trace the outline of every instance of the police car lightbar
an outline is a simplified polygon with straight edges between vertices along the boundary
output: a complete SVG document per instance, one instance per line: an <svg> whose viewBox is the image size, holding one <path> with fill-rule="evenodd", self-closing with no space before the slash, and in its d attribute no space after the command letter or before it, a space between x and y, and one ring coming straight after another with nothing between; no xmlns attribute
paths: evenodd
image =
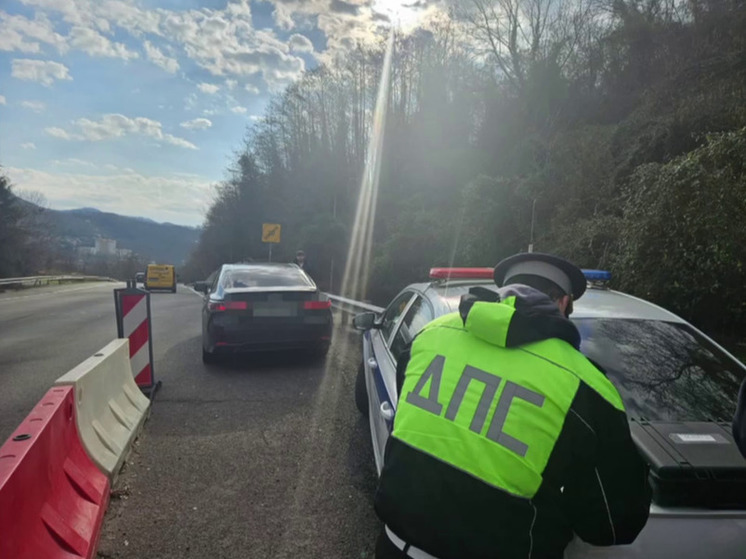
<svg viewBox="0 0 746 559"><path fill-rule="evenodd" d="M603 270L583 269L582 271L585 277L588 282L605 282L611 280L611 272Z"/></svg>
<svg viewBox="0 0 746 559"><path fill-rule="evenodd" d="M430 279L475 279L490 280L494 279L494 272L493 268L472 267L441 267L437 268L431 268L429 275Z"/></svg>

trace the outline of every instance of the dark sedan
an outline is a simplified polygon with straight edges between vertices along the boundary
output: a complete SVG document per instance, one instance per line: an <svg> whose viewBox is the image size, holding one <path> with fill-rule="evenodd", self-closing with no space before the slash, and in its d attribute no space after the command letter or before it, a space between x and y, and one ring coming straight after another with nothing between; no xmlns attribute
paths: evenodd
<svg viewBox="0 0 746 559"><path fill-rule="evenodd" d="M249 351L284 350L313 350L322 356L327 353L331 340L332 330L331 303L319 290L311 278L295 264L263 263L225 264L212 275L212 282L197 282L194 288L205 293L202 317L202 335L203 359L204 363L214 363L221 354Z"/></svg>

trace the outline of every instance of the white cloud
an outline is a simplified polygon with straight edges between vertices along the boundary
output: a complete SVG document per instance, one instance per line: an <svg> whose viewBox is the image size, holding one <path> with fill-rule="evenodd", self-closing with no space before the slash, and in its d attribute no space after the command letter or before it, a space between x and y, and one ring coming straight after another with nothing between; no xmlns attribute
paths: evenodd
<svg viewBox="0 0 746 559"><path fill-rule="evenodd" d="M204 93L209 94L214 94L218 92L220 88L218 85L203 82L197 85L198 89Z"/></svg>
<svg viewBox="0 0 746 559"><path fill-rule="evenodd" d="M258 122L263 120L265 118L261 115L251 115L250 114L249 119L255 122Z"/></svg>
<svg viewBox="0 0 746 559"><path fill-rule="evenodd" d="M72 133L57 127L46 128L45 132L49 135L63 140L96 141L102 141L115 138L119 138L129 135L142 135L172 145L189 149L198 149L194 144L184 139L163 132L161 123L157 121L143 117L130 118L120 114L106 114L100 120L96 121L85 118L78 119L72 123L77 130Z"/></svg>
<svg viewBox="0 0 746 559"><path fill-rule="evenodd" d="M215 76L224 76L228 79L258 75L270 86L277 87L299 78L306 67L303 59L289 53L289 47L270 30L254 30L249 5L234 4L221 11L208 9L181 11L164 11L160 27L164 35L183 48L189 58Z"/></svg>
<svg viewBox="0 0 746 559"><path fill-rule="evenodd" d="M297 33L290 36L288 43L291 50L295 52L313 52L314 48L312 42L308 38L303 35Z"/></svg>
<svg viewBox="0 0 746 559"><path fill-rule="evenodd" d="M68 140L79 139L83 138L75 138L69 134L65 130L58 127L49 127L43 130L50 136L61 139Z"/></svg>
<svg viewBox="0 0 746 559"><path fill-rule="evenodd" d="M69 209L83 207L95 207L101 210L150 218L159 221L167 221L189 225L199 225L203 219L203 210L209 204L211 183L207 178L193 175L177 174L162 176L148 176L129 169L111 169L114 173L92 174L59 172L53 173L27 168L8 167L3 169L18 189L37 191L45 195L51 207L58 209Z"/></svg>
<svg viewBox="0 0 746 559"><path fill-rule="evenodd" d="M288 40L278 38L274 28L255 29L249 0L229 0L222 9L208 8L191 9L143 8L146 3L133 0L18 0L24 5L36 8L40 14L34 31L26 33L27 22L19 22L13 28L18 36L0 35L0 43L7 42L6 48L23 48L35 53L40 45L55 44L60 39L49 35L47 13L61 20L72 29L68 41L71 47L83 48L92 55L118 57L126 60L138 56L122 43L111 42L111 37L127 36L148 39L143 42L145 56L169 72L176 72L178 64L185 68L184 57L211 74L222 79L227 90L239 83L252 93L276 90L300 78L306 67L304 59L309 54L319 57L322 62L346 53L358 43L373 43L379 40L382 32L391 25L391 13L425 14L446 0L409 0L402 2L391 0L267 0L274 5L275 22L283 29L310 29L316 27L325 33L327 41L326 53L317 53L308 37L296 32ZM205 82L198 86L203 93L213 93L218 86Z"/></svg>
<svg viewBox="0 0 746 559"><path fill-rule="evenodd" d="M180 66L177 60L167 56L151 43L147 39L144 43L144 47L148 60L149 60L167 72L172 74L177 72Z"/></svg>
<svg viewBox="0 0 746 559"><path fill-rule="evenodd" d="M21 107L38 113L43 112L46 108L46 104L40 101L27 100L20 103Z"/></svg>
<svg viewBox="0 0 746 559"><path fill-rule="evenodd" d="M6 98L4 96L0 95L0 105L6 105Z"/></svg>
<svg viewBox="0 0 746 559"><path fill-rule="evenodd" d="M247 108L240 106L235 106L230 109L230 110L235 113L238 114L244 114L247 112Z"/></svg>
<svg viewBox="0 0 746 559"><path fill-rule="evenodd" d="M56 47L59 53L65 53L67 49L65 38L54 31L54 27L46 15L38 12L33 20L27 18L21 15L13 15L0 11L0 50L12 51L17 50L22 52L35 53L41 52L40 42Z"/></svg>
<svg viewBox="0 0 746 559"><path fill-rule="evenodd" d="M21 148L27 150L33 150L37 149L35 144L31 142L21 143L20 146Z"/></svg>
<svg viewBox="0 0 746 559"><path fill-rule="evenodd" d="M64 166L79 166L91 168L95 168L96 166L94 163L87 161L75 158L70 158L63 160L54 160L51 162L55 165Z"/></svg>
<svg viewBox="0 0 746 559"><path fill-rule="evenodd" d="M161 17L161 10L145 10L141 9L129 2L118 0L97 0L96 4L101 14L104 14L111 22L138 37L144 33L156 35L160 35L159 24Z"/></svg>
<svg viewBox="0 0 746 559"><path fill-rule="evenodd" d="M112 42L97 31L87 27L78 26L73 27L69 35L69 43L71 47L81 50L94 57L120 58L124 60L134 59L139 57L138 53L128 50L124 44Z"/></svg>
<svg viewBox="0 0 746 559"><path fill-rule="evenodd" d="M27 59L14 59L12 62L12 77L23 80L34 81L38 82L47 87L51 86L55 80L73 80L69 73L69 69L64 65L58 62Z"/></svg>
<svg viewBox="0 0 746 559"><path fill-rule="evenodd" d="M208 119L204 118L197 118L192 120L180 123L180 126L187 129L198 130L203 130L208 128L212 126L212 122Z"/></svg>
<svg viewBox="0 0 746 559"><path fill-rule="evenodd" d="M109 17L105 11L106 8L105 3L98 0L20 0L25 5L38 8L41 10L59 14L64 22L74 26L76 25L94 28L104 32L110 32L111 28Z"/></svg>
<svg viewBox="0 0 746 559"><path fill-rule="evenodd" d="M260 90L255 86L251 84L247 84L246 86L245 84L245 90L250 93L253 94L259 94Z"/></svg>
<svg viewBox="0 0 746 559"><path fill-rule="evenodd" d="M40 44L37 42L30 42L17 31L0 26L0 51L19 51L25 53L36 54L41 52Z"/></svg>

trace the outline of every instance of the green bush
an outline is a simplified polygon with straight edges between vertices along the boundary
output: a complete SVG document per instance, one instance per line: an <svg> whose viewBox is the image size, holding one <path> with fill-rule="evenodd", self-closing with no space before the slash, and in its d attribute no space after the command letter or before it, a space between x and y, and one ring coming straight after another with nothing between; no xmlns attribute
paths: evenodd
<svg viewBox="0 0 746 559"><path fill-rule="evenodd" d="M647 164L639 167L633 174L625 197L616 268L621 274L622 287L674 310L704 327L733 326L746 320L746 300L743 295L746 249L746 127L736 131L708 136L705 145L665 164Z"/></svg>

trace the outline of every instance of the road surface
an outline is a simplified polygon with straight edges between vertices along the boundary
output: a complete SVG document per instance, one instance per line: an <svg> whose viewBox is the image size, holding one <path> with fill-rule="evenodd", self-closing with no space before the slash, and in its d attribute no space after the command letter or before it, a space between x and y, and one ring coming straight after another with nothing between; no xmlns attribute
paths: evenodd
<svg viewBox="0 0 746 559"><path fill-rule="evenodd" d="M116 337L116 324L114 310L113 289L125 285L113 283L94 283L38 288L0 294L0 441L4 441L26 416L57 378L94 353Z"/></svg>
<svg viewBox="0 0 746 559"><path fill-rule="evenodd" d="M278 558L371 558L379 526L372 508L375 477L367 423L354 409L354 377L360 357L358 338L346 329L337 329L327 362L315 362L302 353L237 358L218 366L203 366L200 354L200 296L181 285L177 294L155 293L151 297L156 377L163 382L144 430L116 484L99 545L99 558L208 558L213 559ZM0 297L0 435L5 439L56 378L116 337L112 291L116 283L29 291Z"/></svg>

